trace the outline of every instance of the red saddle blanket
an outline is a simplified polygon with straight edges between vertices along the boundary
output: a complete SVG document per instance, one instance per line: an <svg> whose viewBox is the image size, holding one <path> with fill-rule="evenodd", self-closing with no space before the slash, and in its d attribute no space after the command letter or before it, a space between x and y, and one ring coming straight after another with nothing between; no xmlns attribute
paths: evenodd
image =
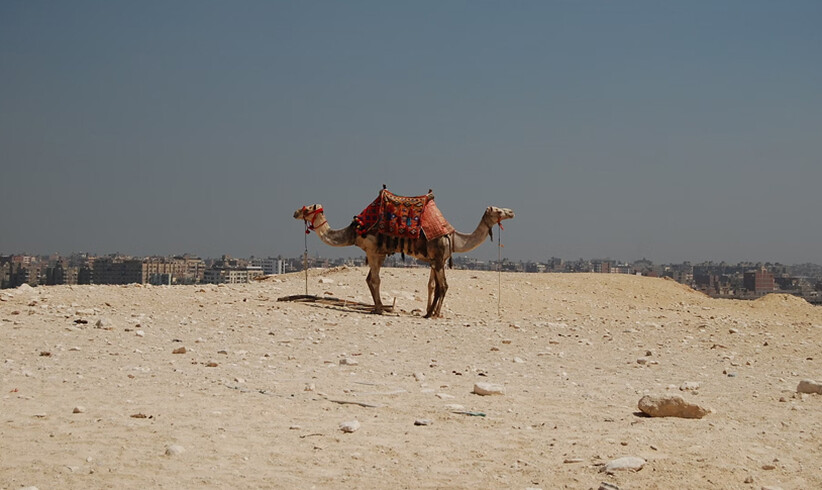
<svg viewBox="0 0 822 490"><path fill-rule="evenodd" d="M383 189L375 200L358 215L354 218L358 235L365 235L370 232L401 238L419 238L422 232L427 239L434 239L453 232L454 228L446 220L435 204L433 193L422 196L410 197L397 196Z"/></svg>

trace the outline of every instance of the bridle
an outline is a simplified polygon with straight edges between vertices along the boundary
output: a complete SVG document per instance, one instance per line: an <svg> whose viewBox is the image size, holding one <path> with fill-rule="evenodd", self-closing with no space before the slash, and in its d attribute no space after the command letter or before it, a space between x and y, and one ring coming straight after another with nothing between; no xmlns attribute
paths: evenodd
<svg viewBox="0 0 822 490"><path fill-rule="evenodd" d="M314 224L318 214L323 213L323 207L318 207L312 211L309 212L307 207L303 206L301 210L306 227L305 233L308 234L313 230L320 226L322 226L327 223L327 219L318 225Z"/></svg>

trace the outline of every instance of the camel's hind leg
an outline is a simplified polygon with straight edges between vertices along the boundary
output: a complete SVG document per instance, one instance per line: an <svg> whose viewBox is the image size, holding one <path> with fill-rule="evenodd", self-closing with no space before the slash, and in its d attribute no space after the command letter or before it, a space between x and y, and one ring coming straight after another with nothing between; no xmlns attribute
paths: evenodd
<svg viewBox="0 0 822 490"><path fill-rule="evenodd" d="M367 284L371 293L375 308L373 313L382 314L384 308L381 301L380 290L380 270L385 258L384 254L379 256L368 257L368 262L370 269L366 279Z"/></svg>
<svg viewBox="0 0 822 490"><path fill-rule="evenodd" d="M428 295L426 312L430 314L433 301L436 285L436 278L435 273L433 267L430 270L430 275L428 283Z"/></svg>

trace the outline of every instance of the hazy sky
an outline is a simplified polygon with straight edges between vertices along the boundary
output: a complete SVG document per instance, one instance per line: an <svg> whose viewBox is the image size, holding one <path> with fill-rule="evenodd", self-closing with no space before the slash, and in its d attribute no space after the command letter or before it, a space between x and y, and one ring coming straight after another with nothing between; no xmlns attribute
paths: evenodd
<svg viewBox="0 0 822 490"><path fill-rule="evenodd" d="M472 231L488 204L514 208L517 218L504 224L504 256L514 259L580 258L649 259L659 262L739 260L822 263L822 1L513 1L343 1L53 1L3 0L0 11L0 253L113 252L141 255L191 252L203 256L298 256L304 248L303 224L292 219L293 211L304 204L323 203L332 227L343 227L375 197L384 182L396 194L419 195L433 187L440 210L458 230ZM359 256L359 249L331 249L311 235L308 249L325 256ZM490 241L471 255L495 259L498 247Z"/></svg>

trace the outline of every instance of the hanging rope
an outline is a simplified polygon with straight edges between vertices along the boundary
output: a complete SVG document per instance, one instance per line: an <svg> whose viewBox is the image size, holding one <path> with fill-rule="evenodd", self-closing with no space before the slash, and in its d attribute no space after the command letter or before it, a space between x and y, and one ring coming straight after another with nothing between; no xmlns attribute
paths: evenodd
<svg viewBox="0 0 822 490"><path fill-rule="evenodd" d="M498 317L501 317L501 251L503 247L502 240L502 232L503 228L500 221L498 225L500 229L498 239L498 261L497 265L498 271Z"/></svg>
<svg viewBox="0 0 822 490"><path fill-rule="evenodd" d="M305 233L304 237L305 243L304 255L304 259L303 263L305 272L305 291L306 297L308 294L308 235L310 234L309 225L308 221L305 221Z"/></svg>

